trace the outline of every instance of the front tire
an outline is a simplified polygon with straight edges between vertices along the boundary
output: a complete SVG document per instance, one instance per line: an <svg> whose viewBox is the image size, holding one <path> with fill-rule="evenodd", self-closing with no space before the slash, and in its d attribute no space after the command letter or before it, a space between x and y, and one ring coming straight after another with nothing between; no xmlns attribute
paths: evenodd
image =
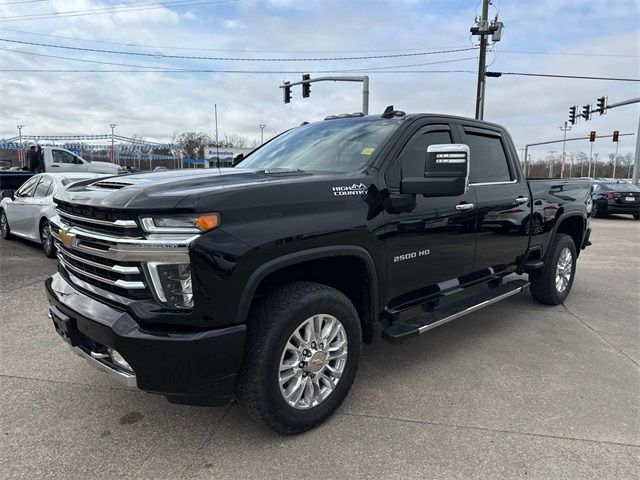
<svg viewBox="0 0 640 480"><path fill-rule="evenodd" d="M633 218L636 220L640 220L640 211L639 213L635 213L633 214Z"/></svg>
<svg viewBox="0 0 640 480"><path fill-rule="evenodd" d="M572 237L566 234L558 233L553 241L544 263L544 267L529 274L530 286L530 290L534 299L541 303L551 305L557 305L562 303L567 297L571 290L575 275L576 267L576 248Z"/></svg>
<svg viewBox="0 0 640 480"><path fill-rule="evenodd" d="M42 247L45 254L48 258L56 258L56 249L51 232L50 224L48 220L41 221L40 230L40 238Z"/></svg>
<svg viewBox="0 0 640 480"><path fill-rule="evenodd" d="M331 416L347 396L356 374L362 345L362 333L358 315L351 301L339 291L331 287L313 282L293 282L276 288L253 307L248 327L245 357L239 380L239 395L253 417L276 432L283 434L298 434L317 426Z"/></svg>
<svg viewBox="0 0 640 480"><path fill-rule="evenodd" d="M0 231L3 238L3 239L8 240L12 238L12 234L10 233L10 229L6 215L6 214L4 210L0 210Z"/></svg>

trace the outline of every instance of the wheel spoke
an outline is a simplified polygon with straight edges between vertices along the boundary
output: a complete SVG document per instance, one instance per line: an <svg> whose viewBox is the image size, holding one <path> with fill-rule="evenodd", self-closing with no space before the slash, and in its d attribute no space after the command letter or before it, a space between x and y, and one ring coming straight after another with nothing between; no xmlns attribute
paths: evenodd
<svg viewBox="0 0 640 480"><path fill-rule="evenodd" d="M320 404L331 394L342 375L347 364L347 336L343 326L338 319L331 315L321 313L308 318L302 322L292 333L284 347L280 360L278 376L279 387L282 395L287 404L297 409L305 409L312 408Z"/></svg>

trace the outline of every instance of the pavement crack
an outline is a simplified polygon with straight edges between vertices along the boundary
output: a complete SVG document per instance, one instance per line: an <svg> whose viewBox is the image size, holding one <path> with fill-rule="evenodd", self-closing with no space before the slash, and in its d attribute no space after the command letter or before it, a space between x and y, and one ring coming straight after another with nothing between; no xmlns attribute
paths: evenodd
<svg viewBox="0 0 640 480"><path fill-rule="evenodd" d="M640 444L621 442L606 440L598 440L549 434L537 433L487 427L457 424L405 418L390 416L361 413L347 412L341 412L338 414L349 416L385 420L423 425L462 429L478 431L495 433L517 435L560 440L575 441L599 444L603 444L620 446L636 448L640 448Z"/></svg>
<svg viewBox="0 0 640 480"><path fill-rule="evenodd" d="M206 436L201 445L197 449L195 453L200 458L201 454L204 453L205 448L207 445L215 436L221 428L224 421L234 405L233 403L229 403L224 409L223 413L220 418L216 423L213 428L210 434ZM193 478L194 474L189 474L189 470L198 466L191 464L187 464L182 470L178 478L185 479L189 479Z"/></svg>
<svg viewBox="0 0 640 480"><path fill-rule="evenodd" d="M608 345L614 349L620 354L625 357L633 363L636 367L640 367L640 363L637 361L630 355L621 348L616 345L610 341L605 337L597 330L590 325L573 312L563 303L562 305L566 311L568 313L588 329L595 335Z"/></svg>

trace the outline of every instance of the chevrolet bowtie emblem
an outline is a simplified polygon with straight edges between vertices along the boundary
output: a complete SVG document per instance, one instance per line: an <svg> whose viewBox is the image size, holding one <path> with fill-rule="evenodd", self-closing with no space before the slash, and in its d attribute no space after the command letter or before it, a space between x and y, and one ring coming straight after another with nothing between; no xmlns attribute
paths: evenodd
<svg viewBox="0 0 640 480"><path fill-rule="evenodd" d="M60 228L59 236L61 241L63 245L69 247L73 246L75 242L76 236L75 234L69 232L67 228L62 228L61 230Z"/></svg>

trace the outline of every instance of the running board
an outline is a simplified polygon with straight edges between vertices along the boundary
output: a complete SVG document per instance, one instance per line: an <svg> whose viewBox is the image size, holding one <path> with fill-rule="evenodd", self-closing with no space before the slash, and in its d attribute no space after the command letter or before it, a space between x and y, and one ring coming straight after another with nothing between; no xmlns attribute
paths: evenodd
<svg viewBox="0 0 640 480"><path fill-rule="evenodd" d="M391 342L398 343L407 338L419 335L448 322L468 314L505 299L511 296L519 293L524 289L529 286L529 282L524 280L516 280L497 287L473 297L469 298L448 306L441 308L407 321L395 323L383 331L382 337Z"/></svg>

